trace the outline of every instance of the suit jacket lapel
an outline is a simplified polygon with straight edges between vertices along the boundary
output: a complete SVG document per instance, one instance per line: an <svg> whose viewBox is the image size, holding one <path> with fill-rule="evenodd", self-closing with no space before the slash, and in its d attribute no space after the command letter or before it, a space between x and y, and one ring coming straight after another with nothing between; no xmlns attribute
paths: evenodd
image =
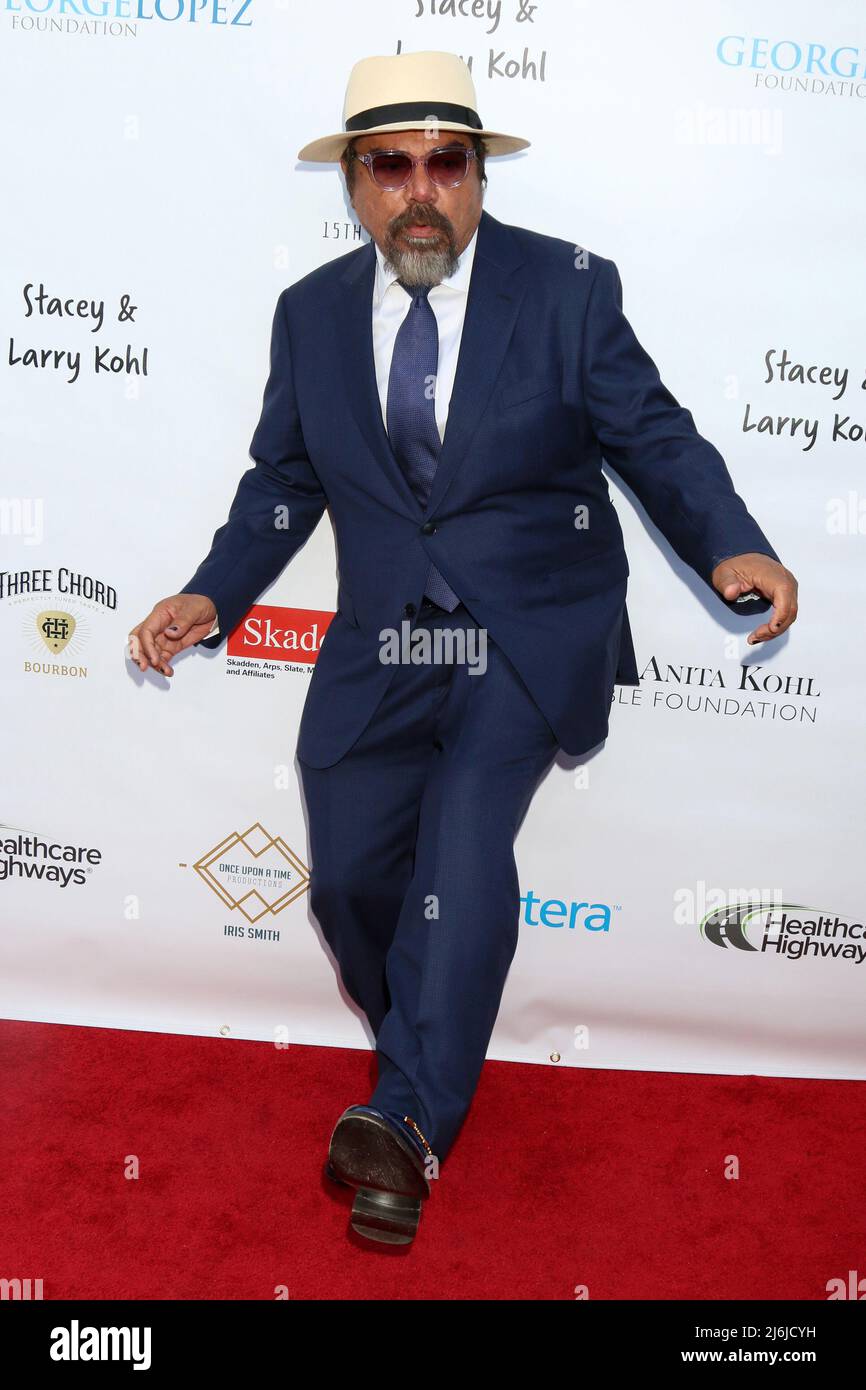
<svg viewBox="0 0 866 1390"><path fill-rule="evenodd" d="M404 504L414 515L422 516L422 510L392 450L382 418L376 378L372 333L372 300L376 262L375 250L372 240L350 263L337 283L335 308L338 348L345 398L371 451Z"/></svg>
<svg viewBox="0 0 866 1390"><path fill-rule="evenodd" d="M523 260L506 226L484 211L481 215L453 388L449 404L445 433L427 509L429 515L435 511L459 468L469 456L469 446L500 372L527 285L526 279L514 273Z"/></svg>

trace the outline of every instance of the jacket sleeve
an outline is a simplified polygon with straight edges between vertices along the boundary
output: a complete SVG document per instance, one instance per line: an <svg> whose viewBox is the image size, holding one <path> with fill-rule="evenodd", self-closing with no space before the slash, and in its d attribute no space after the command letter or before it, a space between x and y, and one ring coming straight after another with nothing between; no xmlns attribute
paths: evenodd
<svg viewBox="0 0 866 1390"><path fill-rule="evenodd" d="M198 645L215 648L238 624L260 593L275 580L282 570L315 529L328 501L306 452L295 396L286 301L287 290L280 292L272 322L269 375L264 391L261 413L249 449L255 465L242 475L225 524L215 532L209 552L181 593L202 593L211 599L217 608L218 631L202 640Z"/></svg>
<svg viewBox="0 0 866 1390"><path fill-rule="evenodd" d="M711 572L724 559L751 551L780 558L736 491L721 453L697 431L692 414L679 403L663 383L654 362L642 346L622 310L622 284L615 262L595 255L596 271L589 289L583 334L582 364L584 393L591 423L604 456L632 490L679 557L701 577L719 601L732 610L749 614L767 611L771 604L761 596L726 601L712 585Z"/></svg>

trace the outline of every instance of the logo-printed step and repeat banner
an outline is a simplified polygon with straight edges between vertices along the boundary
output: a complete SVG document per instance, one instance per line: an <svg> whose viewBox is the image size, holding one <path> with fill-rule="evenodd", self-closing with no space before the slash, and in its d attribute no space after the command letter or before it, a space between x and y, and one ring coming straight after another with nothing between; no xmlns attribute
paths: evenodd
<svg viewBox="0 0 866 1390"><path fill-rule="evenodd" d="M516 842L522 895L519 944L489 1055L551 1065L866 1078L862 771L866 658L860 635L866 538L866 348L862 319L864 191L857 177L866 113L866 50L855 4L772 0L759 7L567 0L320 0L100 0L88 6L9 0L0 12L5 196L2 268L2 560L0 614L3 708L1 1014L14 1018L305 1043L369 1046L365 1024L342 993L310 909L307 823L293 751L305 692L336 604L335 553L328 516L226 645L183 655L170 682L125 661L127 631L190 577L225 516L248 453L266 379L272 311L281 288L364 241L335 168L297 165L296 150L340 125L346 75L361 55L449 48L470 63L485 124L529 137L531 149L490 163L485 204L494 215L614 258L622 274L626 312L672 391L724 455L738 489L802 585L801 618L777 644L747 647L748 619L730 614L677 558L611 470L610 482L630 556L629 606L642 683L617 688L607 743L581 761L561 755L536 795Z"/></svg>

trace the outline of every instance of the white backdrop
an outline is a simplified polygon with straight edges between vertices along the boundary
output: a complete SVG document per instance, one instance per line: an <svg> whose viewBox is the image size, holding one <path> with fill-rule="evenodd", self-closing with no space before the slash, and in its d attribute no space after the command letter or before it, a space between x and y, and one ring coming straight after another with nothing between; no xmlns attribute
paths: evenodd
<svg viewBox="0 0 866 1390"><path fill-rule="evenodd" d="M293 747L315 649L335 605L334 547L328 518L261 601L278 627L306 635L307 652L193 651L177 661L174 681L139 673L124 660L127 630L191 576L232 499L261 406L274 301L283 287L361 241L336 168L297 165L305 141L340 128L344 83L355 59L370 54L441 47L471 60L483 121L533 141L525 153L489 162L485 205L497 218L564 238L615 259L623 278L626 312L671 389L726 458L738 489L801 584L801 616L789 635L768 647L746 647L747 621L733 618L682 564L610 473L632 567L628 598L642 687L618 689L608 742L581 765L562 755L537 793L517 840L523 907L520 940L489 1055L545 1064L865 1078L862 843L864 531L863 144L866 56L854 3L658 1L504 3L321 0L316 6L237 0L188 13L189 1L118 0L91 18L24 1L0 15L5 201L0 299L3 335L0 625L4 676L0 1012L12 1018L367 1047L363 1021L343 996L309 908L307 830ZM773 909L746 925L700 926L707 913L756 895Z"/></svg>

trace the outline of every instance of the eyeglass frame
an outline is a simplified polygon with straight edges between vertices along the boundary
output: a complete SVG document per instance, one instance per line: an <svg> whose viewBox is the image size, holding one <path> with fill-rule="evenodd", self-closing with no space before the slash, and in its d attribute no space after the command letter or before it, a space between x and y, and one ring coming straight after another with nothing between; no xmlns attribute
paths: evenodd
<svg viewBox="0 0 866 1390"><path fill-rule="evenodd" d="M477 151L471 146L459 143L440 146L421 157L414 157L407 151L398 149L376 150L360 155L352 148L349 152L350 156L365 166L375 187L381 191L400 191L410 183L414 175L415 167L419 164L423 164L428 178L431 177L427 168L428 161L437 154L460 150L465 154L467 159L466 172L454 183L442 184L431 178L432 182L438 187L459 187L469 175L470 161L477 158ZM389 189L378 183L373 175L372 166L373 157L381 155L390 156L397 154L404 156L412 162L410 172L404 183Z"/></svg>

